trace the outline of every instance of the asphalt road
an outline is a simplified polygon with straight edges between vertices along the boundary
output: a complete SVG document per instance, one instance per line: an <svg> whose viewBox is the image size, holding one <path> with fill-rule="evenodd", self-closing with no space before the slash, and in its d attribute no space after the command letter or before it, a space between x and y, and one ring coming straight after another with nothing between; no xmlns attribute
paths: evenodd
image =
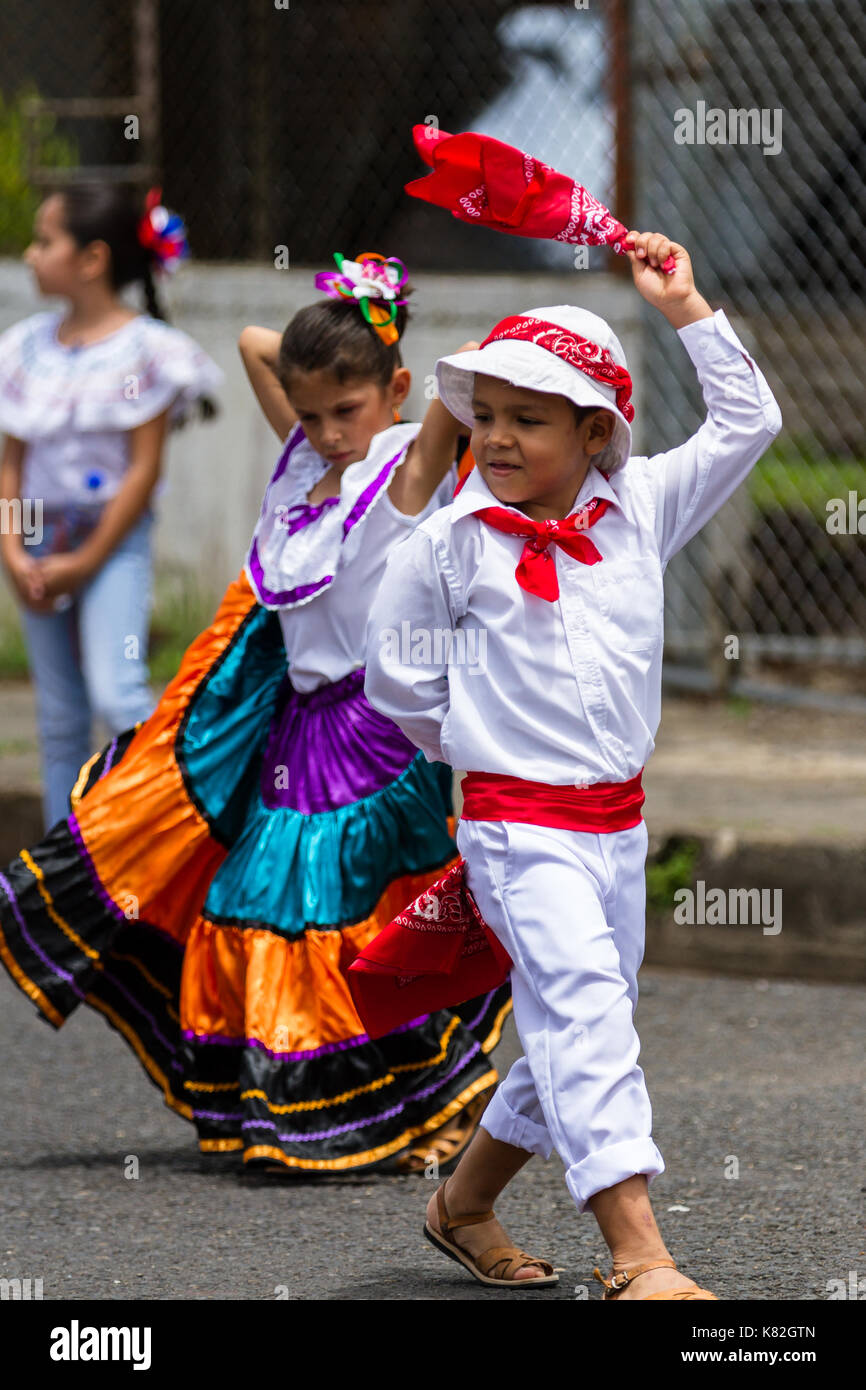
<svg viewBox="0 0 866 1390"><path fill-rule="evenodd" d="M592 1215L577 1216L566 1191L558 1158L527 1164L498 1208L513 1238L562 1269L557 1289L504 1295L483 1289L421 1239L421 1228L430 1182L421 1177L306 1180L255 1177L199 1157L192 1127L168 1111L123 1041L86 1009L55 1034L0 971L0 1116L0 1278L42 1278L44 1299L76 1300L273 1299L283 1290L293 1300L381 1300L598 1299L602 1288L591 1276L596 1262L608 1273L605 1248ZM760 981L645 971L638 1020L658 1142L668 1167L651 1187L657 1218L680 1267L725 1300L825 1300L834 1281L859 1273L866 1294L866 1251L861 1212L865 1182L862 1133L863 990L856 987ZM517 1052L512 1026L494 1057L503 1072ZM124 1177L130 1155L138 1159L138 1179Z"/></svg>

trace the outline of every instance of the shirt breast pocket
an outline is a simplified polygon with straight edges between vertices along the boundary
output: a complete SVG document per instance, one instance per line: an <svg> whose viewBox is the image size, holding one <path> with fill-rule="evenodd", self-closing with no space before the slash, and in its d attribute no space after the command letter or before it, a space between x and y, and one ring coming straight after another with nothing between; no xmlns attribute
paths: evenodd
<svg viewBox="0 0 866 1390"><path fill-rule="evenodd" d="M598 608L610 630L611 645L616 650L652 652L663 641L664 592L661 567L657 559L645 557L632 560L604 560L591 568Z"/></svg>

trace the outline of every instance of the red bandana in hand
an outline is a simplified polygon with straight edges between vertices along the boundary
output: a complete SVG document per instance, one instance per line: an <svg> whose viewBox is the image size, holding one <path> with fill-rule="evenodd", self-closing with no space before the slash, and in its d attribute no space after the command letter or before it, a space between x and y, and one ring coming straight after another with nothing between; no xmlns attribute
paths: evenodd
<svg viewBox="0 0 866 1390"><path fill-rule="evenodd" d="M452 135L439 129L418 124L412 128L416 149L434 173L404 185L406 193L450 210L456 218L510 234L584 245L609 245L614 251L623 255L627 229L610 211L580 184L532 156L491 137L472 132ZM675 259L670 256L661 268L669 274L675 269Z"/></svg>
<svg viewBox="0 0 866 1390"><path fill-rule="evenodd" d="M518 584L525 590L551 602L560 597L555 560L549 549L550 544L557 544L576 560L589 565L600 562L602 557L594 543L583 533L599 519L611 504L607 499L593 498L584 508L562 520L535 521L527 517L519 518L505 508L489 507L476 511L474 515L499 530L518 536L528 537L515 573Z"/></svg>

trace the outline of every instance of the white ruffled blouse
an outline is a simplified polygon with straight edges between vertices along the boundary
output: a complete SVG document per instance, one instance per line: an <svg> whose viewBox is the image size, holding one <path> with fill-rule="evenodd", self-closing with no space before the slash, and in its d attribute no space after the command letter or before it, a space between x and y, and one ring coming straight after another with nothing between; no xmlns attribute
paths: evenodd
<svg viewBox="0 0 866 1390"><path fill-rule="evenodd" d="M259 519L246 557L245 572L261 605L278 611L293 685L303 693L342 678L366 663L366 620L383 575L388 555L428 516L451 501L456 483L456 463L421 512L411 517L396 510L386 491L421 427L419 423L396 424L374 435L366 458L345 468L338 497L319 504L308 504L307 495L332 465L314 450L299 424L289 435L265 495Z"/></svg>
<svg viewBox="0 0 866 1390"><path fill-rule="evenodd" d="M47 509L69 505L100 507L118 491L130 457L129 432L170 408L170 419L182 418L198 398L216 393L223 381L222 370L187 333L145 314L138 315L102 340L76 347L60 343L56 335L63 313L49 310L28 317L0 334L0 431L26 442L21 490L23 498L41 499Z"/></svg>

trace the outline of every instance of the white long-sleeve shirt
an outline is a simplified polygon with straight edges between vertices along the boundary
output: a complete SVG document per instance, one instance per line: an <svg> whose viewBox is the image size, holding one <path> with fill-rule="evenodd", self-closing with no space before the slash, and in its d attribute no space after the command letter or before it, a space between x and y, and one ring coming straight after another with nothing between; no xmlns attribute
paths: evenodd
<svg viewBox="0 0 866 1390"><path fill-rule="evenodd" d="M391 553L367 626L366 696L376 708L396 722L430 761L558 785L628 780L639 772L651 754L660 717L663 628L663 572L670 558L688 542L734 492L781 428L781 413L768 384L721 309L676 331L698 371L708 417L690 439L674 449L648 457L633 457L608 480L592 466L571 508L577 511L594 496L613 502L589 533L603 560L588 566L552 545L561 596L551 603L518 587L515 572L525 542L475 518L475 511L499 503L476 468L454 501L426 520Z"/></svg>

